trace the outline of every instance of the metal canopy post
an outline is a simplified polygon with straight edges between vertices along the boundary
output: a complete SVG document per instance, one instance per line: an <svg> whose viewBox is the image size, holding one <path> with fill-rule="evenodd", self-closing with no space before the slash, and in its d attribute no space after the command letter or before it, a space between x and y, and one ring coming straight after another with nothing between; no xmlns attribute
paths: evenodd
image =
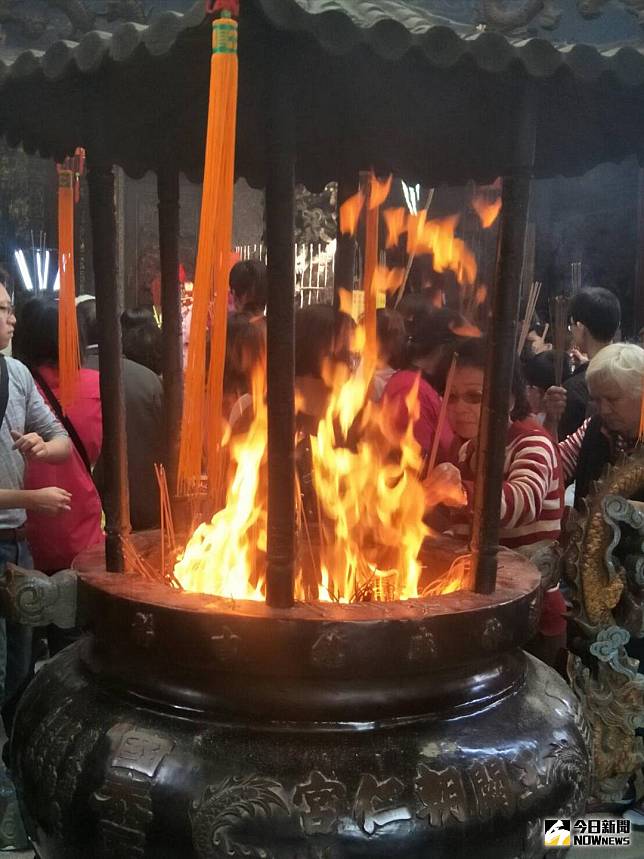
<svg viewBox="0 0 644 859"><path fill-rule="evenodd" d="M103 438L102 455L105 476L106 570L113 572L123 572L125 568L123 540L130 532L129 492L124 388L120 315L121 311L117 279L117 237L114 192L114 176L111 163L103 158L90 146L87 150L87 178L91 223L99 354L100 385L103 425Z"/></svg>
<svg viewBox="0 0 644 859"><path fill-rule="evenodd" d="M163 332L162 349L162 359L164 390L165 434L165 463L170 498L176 497L179 447L183 401L183 340L179 275L179 228L180 194L179 173L175 166L165 165L158 170L157 179L159 231L161 273L161 295Z"/></svg>
<svg viewBox="0 0 644 859"><path fill-rule="evenodd" d="M532 85L527 85L522 98L512 175L503 180L502 208L497 247L496 269L488 317L488 346L481 418L479 430L471 545L475 592L492 593L496 585L499 524L504 464L517 338L517 328L532 171L534 166L536 135L536 93Z"/></svg>
<svg viewBox="0 0 644 859"><path fill-rule="evenodd" d="M290 607L294 601L295 535L295 467L294 446L295 426L294 403L294 322L295 286L294 249L294 186L295 140L294 107L292 83L285 60L286 48L278 43L272 55L272 71L267 113L266 188L265 194L268 279L267 322L268 494L266 599L269 606L280 608Z"/></svg>

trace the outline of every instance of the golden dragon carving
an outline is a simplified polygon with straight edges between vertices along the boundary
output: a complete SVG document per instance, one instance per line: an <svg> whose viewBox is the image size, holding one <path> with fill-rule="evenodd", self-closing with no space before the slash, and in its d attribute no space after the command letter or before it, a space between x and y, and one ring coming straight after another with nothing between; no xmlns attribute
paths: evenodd
<svg viewBox="0 0 644 859"><path fill-rule="evenodd" d="M587 512L576 520L564 556L564 576L577 592L577 617L582 624L592 628L610 626L616 622L613 613L623 593L625 581L623 572L615 568L608 554L614 546L614 528L608 520L604 506L605 499L609 496L620 496L628 500L639 492L644 492L644 450L638 449L632 455L620 457L616 464L610 467L603 478L595 485L593 493L586 502Z"/></svg>
<svg viewBox="0 0 644 859"><path fill-rule="evenodd" d="M634 453L620 458L595 485L593 493L587 500L585 514L575 514L564 554L564 576L573 591L573 609L571 616L576 629L569 639L577 655L571 653L568 663L568 674L571 685L579 698L593 737L593 797L599 804L620 802L626 793L630 779L644 765L644 744L636 732L644 717L644 675L638 673L638 661L627 655L626 646L632 636L640 637L643 633L641 572L627 571L614 553L621 540L623 523L629 524L637 536L636 568L640 571L644 566L644 515L628 502L636 495L644 492L644 450L638 448Z"/></svg>

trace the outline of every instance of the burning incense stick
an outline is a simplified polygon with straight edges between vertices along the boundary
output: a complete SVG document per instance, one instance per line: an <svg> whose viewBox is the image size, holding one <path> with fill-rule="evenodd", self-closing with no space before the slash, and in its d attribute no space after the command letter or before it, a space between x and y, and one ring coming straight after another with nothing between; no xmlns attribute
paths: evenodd
<svg viewBox="0 0 644 859"><path fill-rule="evenodd" d="M526 310L524 316L517 348L517 354L521 355L525 346L531 327L542 285L541 282L534 282L530 288L526 305Z"/></svg>
<svg viewBox="0 0 644 859"><path fill-rule="evenodd" d="M551 324L553 331L553 343L555 362L555 384L560 387L563 380L563 370L567 344L568 322L570 301L565 296L561 295L552 299L550 303L550 310Z"/></svg>
<svg viewBox="0 0 644 859"><path fill-rule="evenodd" d="M446 412L454 376L457 365L458 357L458 353L454 353L446 381L445 388L443 395L437 424L429 457L425 456L419 477L422 482L435 468L441 438L446 418Z"/></svg>
<svg viewBox="0 0 644 859"><path fill-rule="evenodd" d="M572 296L576 295L581 289L581 261L571 263L571 274Z"/></svg>

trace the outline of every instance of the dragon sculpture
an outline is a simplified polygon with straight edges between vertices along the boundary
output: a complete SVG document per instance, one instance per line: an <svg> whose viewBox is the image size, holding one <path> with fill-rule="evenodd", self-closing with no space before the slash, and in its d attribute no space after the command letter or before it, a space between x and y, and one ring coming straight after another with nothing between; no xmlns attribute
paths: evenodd
<svg viewBox="0 0 644 859"><path fill-rule="evenodd" d="M619 802L626 793L630 779L644 764L644 742L635 731L644 724L644 675L638 672L638 661L627 654L626 644L644 636L644 511L633 498L644 492L644 450L638 449L628 457L623 457L607 471L588 500L585 515L575 515L568 528L568 538L563 556L563 577L570 589L572 599L570 649L568 668L569 681L582 703L593 736L594 798L601 803Z"/></svg>

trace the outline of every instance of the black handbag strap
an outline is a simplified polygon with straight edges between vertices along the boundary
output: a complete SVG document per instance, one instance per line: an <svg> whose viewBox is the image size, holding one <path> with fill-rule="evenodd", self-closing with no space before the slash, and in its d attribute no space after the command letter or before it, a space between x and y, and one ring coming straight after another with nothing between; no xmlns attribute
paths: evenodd
<svg viewBox="0 0 644 859"><path fill-rule="evenodd" d="M2 424L5 417L8 404L9 394L9 381L8 366L4 355L0 355L0 427Z"/></svg>
<svg viewBox="0 0 644 859"><path fill-rule="evenodd" d="M66 430L83 462L90 477L92 477L92 469L90 460L86 449L77 431L68 416L64 414L63 410L59 401L50 387L38 371L32 370L32 375L41 388L53 411L60 422Z"/></svg>

